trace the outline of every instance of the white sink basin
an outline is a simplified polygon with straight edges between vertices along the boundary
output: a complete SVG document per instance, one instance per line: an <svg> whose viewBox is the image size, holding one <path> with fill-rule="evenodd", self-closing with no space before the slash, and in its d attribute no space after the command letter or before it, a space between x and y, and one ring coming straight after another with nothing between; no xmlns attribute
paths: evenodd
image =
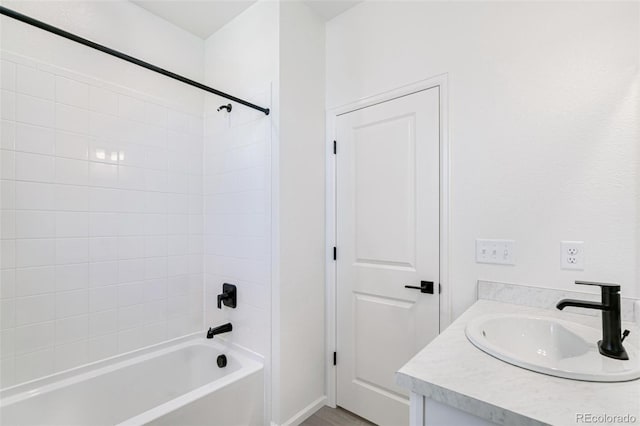
<svg viewBox="0 0 640 426"><path fill-rule="evenodd" d="M637 350L625 341L625 347L630 359L625 361L612 359L599 354L596 342L601 339L601 330L572 322L551 318L516 315L496 314L478 317L467 323L466 336L476 347L497 358L511 364L534 371L554 376L578 380L601 382L614 382L634 380L640 377L640 364Z"/></svg>

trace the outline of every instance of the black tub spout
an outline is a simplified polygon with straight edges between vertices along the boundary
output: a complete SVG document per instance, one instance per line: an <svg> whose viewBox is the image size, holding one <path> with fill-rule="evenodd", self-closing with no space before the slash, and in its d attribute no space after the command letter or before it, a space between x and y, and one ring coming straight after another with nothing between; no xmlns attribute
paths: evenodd
<svg viewBox="0 0 640 426"><path fill-rule="evenodd" d="M231 332L233 328L231 323L227 323L214 328L209 328L208 332L207 333L207 339L212 339L214 336L222 333Z"/></svg>

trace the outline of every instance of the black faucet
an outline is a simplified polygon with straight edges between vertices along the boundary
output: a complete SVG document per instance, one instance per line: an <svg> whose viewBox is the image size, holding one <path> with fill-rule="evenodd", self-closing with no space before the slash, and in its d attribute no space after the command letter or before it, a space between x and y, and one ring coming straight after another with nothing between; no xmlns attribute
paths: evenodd
<svg viewBox="0 0 640 426"><path fill-rule="evenodd" d="M236 286L232 284L224 283L223 286L223 292L217 296L217 305L218 309L222 309L223 302L225 306L232 308L236 308L237 304L237 290Z"/></svg>
<svg viewBox="0 0 640 426"><path fill-rule="evenodd" d="M565 299L558 302L556 308L561 310L568 306L602 310L602 331L603 337L598 343L598 347L601 354L608 357L620 360L629 360L628 356L622 344L625 337L630 333L626 330L622 336L621 329L620 285L593 282L577 281L574 284L601 286L601 303L581 300Z"/></svg>
<svg viewBox="0 0 640 426"><path fill-rule="evenodd" d="M231 332L233 328L231 323L227 323L214 328L209 328L208 332L207 333L207 339L212 339L214 336L222 333Z"/></svg>

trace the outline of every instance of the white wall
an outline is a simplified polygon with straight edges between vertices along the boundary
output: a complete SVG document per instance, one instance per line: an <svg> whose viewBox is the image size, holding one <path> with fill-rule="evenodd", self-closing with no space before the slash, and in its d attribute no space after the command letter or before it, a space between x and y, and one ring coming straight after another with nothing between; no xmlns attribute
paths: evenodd
<svg viewBox="0 0 640 426"><path fill-rule="evenodd" d="M31 193L16 190L17 180L30 180L16 169L23 151L45 149L44 142L29 147L14 136L17 124L13 108L3 108L2 385L30 378L199 329L204 308L205 326L216 326L230 320L235 330L218 338L240 345L265 357L267 379L270 378L272 361L278 376L274 380L274 419L278 423L295 420L296 413L324 397L324 23L301 3L258 2L204 42L126 2L7 2L7 6L272 109L269 117L235 103L232 114L215 110L227 101L4 18L2 50L14 51L40 62L28 63L44 71L29 82L34 91L27 94L46 99L50 80L53 88L51 134L69 130L55 127L67 98L58 74L71 78L76 84L68 88L81 99L71 124L87 157L73 158L82 172L77 182L59 182L56 173L69 171L62 145L57 145L54 137L52 152L36 152L53 165L53 176L38 177L37 185L50 185L53 190L76 188L80 195L71 200L80 204L71 221L55 223L67 213L62 206L16 205L16 200ZM16 277L25 273L16 245L23 245L22 236L54 248L70 226L74 243L80 246L72 267L78 270L69 292L46 280L43 288L30 289ZM3 64L3 102L12 107L18 92L33 90L23 83L15 84L31 73L15 73L15 63ZM52 225L51 235L19 235L16 217L30 208ZM225 281L238 285L238 309L216 309L216 297ZM55 250L44 265L28 263L43 274L67 267L66 262L57 262ZM30 351L15 348L27 329L34 334L26 340L35 343L37 336L45 335ZM99 180L95 168L112 171L112 180ZM24 378L5 374L20 362ZM110 160L110 150L124 151L126 160ZM204 147L200 144L201 114L204 106ZM16 306L27 306L16 324ZM149 166L153 159L163 162L160 171ZM271 387L268 379L265 397L271 406ZM68 342L62 325L70 316ZM95 126L99 118L110 119L102 129ZM25 164L22 169L35 173L37 164ZM97 149L108 151L104 161L96 156ZM26 119L40 120L40 113L34 110ZM205 300L200 302L204 266ZM279 97L281 92L286 104L280 115ZM99 282L100 271L114 281ZM62 307L66 296L74 296L70 306ZM287 127L280 145L279 126Z"/></svg>
<svg viewBox="0 0 640 426"><path fill-rule="evenodd" d="M220 338L265 356L269 379L272 361L277 374L274 381L274 421L284 423L324 397L324 22L303 4L261 1L243 13L204 42L126 2L5 2L10 7L111 47L273 109L271 117L236 104L231 114L215 111L226 100L200 92L105 55L7 19L2 19L2 49L22 56L6 55L3 63L2 238L2 386L17 382L201 329L203 309L207 327L232 321L234 332ZM216 297L225 281L238 285L238 309L216 309ZM16 114L15 106L27 95L51 110L50 124L38 109ZM27 124L43 134L34 142L17 136ZM36 198L51 189L51 206ZM62 119L70 101L75 109L68 121ZM75 152L69 155L65 142L73 136ZM273 312L277 328L272 330L271 300L277 307ZM111 151L124 154L124 159L111 159ZM272 390L267 380L266 399L270 403ZM201 137L203 105L204 109L204 148ZM73 192L66 204L59 204L67 192ZM77 247L73 259L61 259ZM20 247L37 244L28 254ZM204 266L205 302L201 301ZM280 140L278 127L288 128ZM280 114L279 95L285 100ZM73 169L79 172L62 181Z"/></svg>
<svg viewBox="0 0 640 426"><path fill-rule="evenodd" d="M443 3L421 2L363 2L327 24L327 106L337 106L447 72L449 77L451 168L451 255L450 274L454 318L474 301L476 281L480 279L567 288L578 278L619 282L626 296L640 296L638 267L638 200L640 188L636 177L640 167L638 121L638 84L639 22L638 3L550 2ZM517 241L517 265L507 267L475 264L475 238L505 238ZM585 272L560 271L560 240L585 240L587 261Z"/></svg>
<svg viewBox="0 0 640 426"><path fill-rule="evenodd" d="M325 182L324 105L324 21L302 2L282 2L280 17L280 134L278 156L278 214L274 214L279 230L279 251L273 258L279 265L279 278L274 284L274 317L280 317L273 322L280 325L273 331L278 337L273 346L278 348L279 357L274 357L274 404L279 404L278 410L274 409L274 420L278 425L297 420L305 414L304 409L323 402L326 361L325 356L325 286L324 279L325 253L324 222L325 218L324 193Z"/></svg>
<svg viewBox="0 0 640 426"><path fill-rule="evenodd" d="M205 177L204 181L205 195L205 317L207 326L216 326L230 321L234 327L232 332L220 338L252 350L265 358L265 417L270 420L271 332L271 261L272 257L271 194L271 164L273 145L277 143L277 127L278 34L279 6L278 2L262 1L252 6L205 41L205 82L262 106L271 107L274 112L270 116L234 103L231 114L215 111L218 107L229 102L213 95L207 96L205 106ZM238 305L236 309L226 308L216 309L216 297L221 291L223 282L236 284L238 291Z"/></svg>
<svg viewBox="0 0 640 426"><path fill-rule="evenodd" d="M205 229L206 317L209 325L216 325L223 321L232 320L235 329L227 338L266 357L270 352L270 270L271 254L270 199L271 117L237 104L233 105L232 113L215 111L220 106L229 102L211 94L206 100L205 114ZM271 105L271 85L277 78L277 4L270 2L260 2L244 12L208 39L205 45L205 82L260 105ZM238 285L238 308L218 310L216 306L216 295L220 293L224 281Z"/></svg>
<svg viewBox="0 0 640 426"><path fill-rule="evenodd" d="M2 246L0 363L1 387L13 384L202 329L202 93L98 52L2 17L2 135L1 144ZM191 76L201 76L203 42L128 3L61 3L19 2L7 6Z"/></svg>
<svg viewBox="0 0 640 426"><path fill-rule="evenodd" d="M2 5L99 43L196 80L202 79L204 69L203 40L181 29L127 1L3 1ZM132 88L151 95L162 96L192 113L201 114L201 105L204 95L201 91L102 53L3 16L0 20L2 31L1 45L3 49L26 55L34 59L113 83Z"/></svg>
<svg viewBox="0 0 640 426"><path fill-rule="evenodd" d="M258 103L271 106L273 113L268 117L235 104L232 114L214 111L218 106L227 102L213 96L206 99L205 162L205 235L206 319L211 326L231 320L235 330L223 338L259 353L265 357L270 386L266 391L268 418L276 424L284 424L295 419L297 414L324 396L324 105L324 22L301 3L262 1L248 9L206 41L206 82ZM223 282L237 283L238 287L238 306L235 310L214 308Z"/></svg>

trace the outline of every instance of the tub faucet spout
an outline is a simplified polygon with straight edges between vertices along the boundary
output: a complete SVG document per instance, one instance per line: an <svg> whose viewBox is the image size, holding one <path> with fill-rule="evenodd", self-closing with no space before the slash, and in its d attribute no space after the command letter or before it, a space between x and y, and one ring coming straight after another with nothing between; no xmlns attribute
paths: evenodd
<svg viewBox="0 0 640 426"><path fill-rule="evenodd" d="M208 332L207 333L207 339L212 339L214 336L222 333L231 332L233 328L231 323L227 323L214 328L209 328Z"/></svg>

